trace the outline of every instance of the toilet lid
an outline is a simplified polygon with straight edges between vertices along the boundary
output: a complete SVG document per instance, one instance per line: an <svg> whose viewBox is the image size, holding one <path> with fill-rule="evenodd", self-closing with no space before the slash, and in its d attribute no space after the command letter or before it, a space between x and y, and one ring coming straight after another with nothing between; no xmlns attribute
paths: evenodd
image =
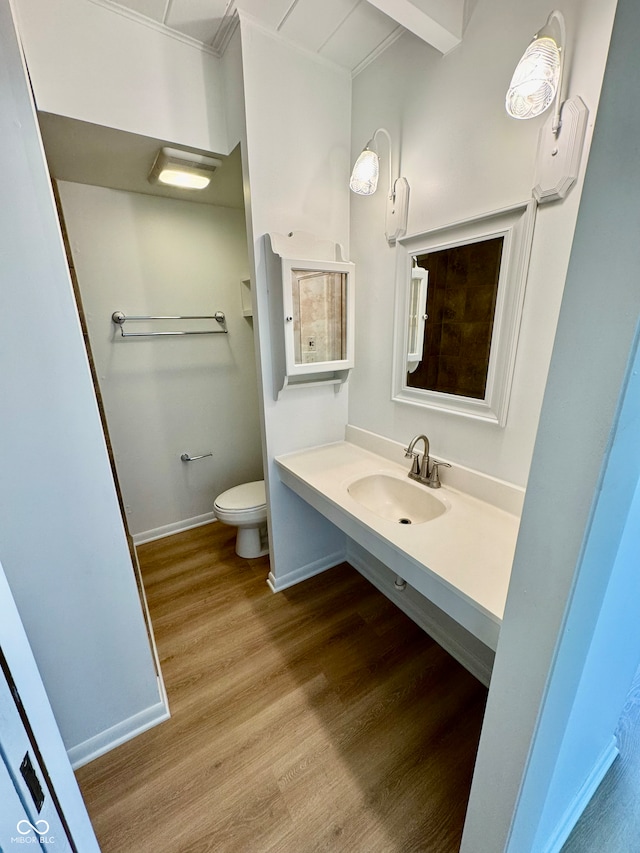
<svg viewBox="0 0 640 853"><path fill-rule="evenodd" d="M215 505L223 509L234 510L246 510L261 506L266 505L265 482L262 480L239 485L228 490L217 497L215 501Z"/></svg>

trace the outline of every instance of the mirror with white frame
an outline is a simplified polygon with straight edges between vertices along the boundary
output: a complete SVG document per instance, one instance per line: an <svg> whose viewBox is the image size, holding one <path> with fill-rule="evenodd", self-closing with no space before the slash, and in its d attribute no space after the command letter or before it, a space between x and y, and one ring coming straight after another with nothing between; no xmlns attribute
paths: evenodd
<svg viewBox="0 0 640 853"><path fill-rule="evenodd" d="M353 307L354 265L348 262L298 260L283 258L282 263L283 291L283 305L285 317L285 350L287 374L291 377L335 370L344 370L353 367Z"/></svg>
<svg viewBox="0 0 640 853"><path fill-rule="evenodd" d="M393 401L425 406L505 426L533 233L536 203L532 200L526 202L399 240L397 246L396 303L394 337Z"/></svg>
<svg viewBox="0 0 640 853"><path fill-rule="evenodd" d="M342 386L347 380L354 363L355 288L355 264L345 260L342 245L301 231L291 231L286 234L272 233L265 235L269 307L272 323L272 351L275 400L289 389L325 385Z"/></svg>

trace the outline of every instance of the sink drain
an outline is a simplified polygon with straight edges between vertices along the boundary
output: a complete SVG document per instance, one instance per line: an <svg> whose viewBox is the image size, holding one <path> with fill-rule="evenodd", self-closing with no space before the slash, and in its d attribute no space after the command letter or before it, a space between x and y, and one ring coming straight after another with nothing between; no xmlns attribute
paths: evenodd
<svg viewBox="0 0 640 853"><path fill-rule="evenodd" d="M400 524L403 524L408 525L412 523L411 519L404 517L402 517L398 520Z"/></svg>

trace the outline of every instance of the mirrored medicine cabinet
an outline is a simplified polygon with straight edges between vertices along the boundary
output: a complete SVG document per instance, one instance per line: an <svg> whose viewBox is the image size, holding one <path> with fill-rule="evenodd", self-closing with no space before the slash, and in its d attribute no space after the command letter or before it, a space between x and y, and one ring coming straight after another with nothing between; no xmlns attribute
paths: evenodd
<svg viewBox="0 0 640 853"><path fill-rule="evenodd" d="M398 402L424 406L505 426L533 233L536 202L530 201L399 240L397 245L396 296L394 338L393 399Z"/></svg>
<svg viewBox="0 0 640 853"><path fill-rule="evenodd" d="M354 302L355 266L342 258L342 246L299 232L286 235L268 234L270 246L270 304L275 339L281 339L273 354L276 380L276 398L288 388L332 384L338 387L345 382L353 365L354 339Z"/></svg>

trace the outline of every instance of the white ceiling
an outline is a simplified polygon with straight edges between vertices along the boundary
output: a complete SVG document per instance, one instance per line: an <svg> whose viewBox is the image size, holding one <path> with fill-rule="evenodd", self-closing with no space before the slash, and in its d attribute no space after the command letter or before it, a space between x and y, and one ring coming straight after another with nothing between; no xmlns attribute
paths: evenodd
<svg viewBox="0 0 640 853"><path fill-rule="evenodd" d="M221 55L237 22L237 10L247 13L268 28L287 39L356 73L408 29L444 53L456 46L461 39L465 7L473 0L117 0L90 0L117 9L126 10L207 46Z"/></svg>
<svg viewBox="0 0 640 853"><path fill-rule="evenodd" d="M221 56L238 22L238 11L248 14L272 32L355 73L362 69L408 29L444 54L460 43L465 22L477 0L117 0L86 0L168 31L183 39L194 40ZM147 177L159 148L169 143L49 114L40 114L40 123L51 174L58 179L232 207L243 207L241 163L238 150L223 160L208 189L195 195L187 191L148 184Z"/></svg>

